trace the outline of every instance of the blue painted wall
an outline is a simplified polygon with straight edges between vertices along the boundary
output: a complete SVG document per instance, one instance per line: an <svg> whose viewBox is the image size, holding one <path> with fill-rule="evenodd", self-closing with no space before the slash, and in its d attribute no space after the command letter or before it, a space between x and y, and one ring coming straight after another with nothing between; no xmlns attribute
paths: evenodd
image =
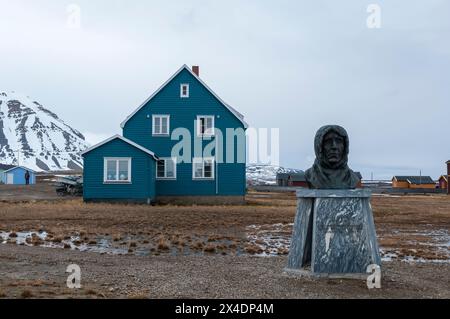
<svg viewBox="0 0 450 319"><path fill-rule="evenodd" d="M170 137L152 137L152 115L170 115L170 134L174 129L182 127L191 130L192 144L191 154L194 154L194 139L196 135L195 121L198 115L215 115L215 127L220 129L224 135L224 145L232 141L226 141L226 128L244 128L243 124L218 100L187 70L183 70L150 101L135 114L125 125L123 129L123 136L152 151L160 158L171 157L172 147L180 141L172 141ZM218 164L216 168L216 180L206 181L192 179L192 164L181 163L177 165L177 180L171 181L156 180L156 195L244 195L246 191L245 163L226 163ZM180 87L181 83L190 83L190 98L180 98ZM203 145L211 144L212 139L208 141L203 141ZM245 142L240 150L245 153ZM237 145L235 145L234 154L238 154ZM226 151L224 150L224 159L226 159Z"/></svg>
<svg viewBox="0 0 450 319"><path fill-rule="evenodd" d="M155 177L156 161L152 156L125 142L119 139L115 139L84 155L83 191L85 200L133 200L145 202L149 199L154 201L155 197ZM132 157L131 168L131 183L127 184L116 184L104 183L104 157Z"/></svg>
<svg viewBox="0 0 450 319"><path fill-rule="evenodd" d="M13 179L13 184L16 185L25 185L26 183L25 177L26 169L25 169L21 167L17 167L7 172L3 172L3 176L2 180L6 185L7 181L7 174L13 174L14 178ZM36 180L35 173L31 171L29 171L30 175L30 184L35 184Z"/></svg>

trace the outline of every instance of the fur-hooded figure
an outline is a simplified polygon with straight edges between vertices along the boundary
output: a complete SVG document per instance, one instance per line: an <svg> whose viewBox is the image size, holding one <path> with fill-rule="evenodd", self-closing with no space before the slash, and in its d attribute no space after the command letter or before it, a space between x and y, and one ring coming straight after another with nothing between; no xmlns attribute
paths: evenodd
<svg viewBox="0 0 450 319"><path fill-rule="evenodd" d="M319 129L315 138L315 149L316 159L313 167L306 171L305 174L307 180L311 188L318 189L355 189L360 181L359 177L348 167L349 141L348 135L345 129L336 125L328 125ZM333 132L340 136L344 141L344 150L341 159L336 163L330 163L324 153L324 138L329 132Z"/></svg>

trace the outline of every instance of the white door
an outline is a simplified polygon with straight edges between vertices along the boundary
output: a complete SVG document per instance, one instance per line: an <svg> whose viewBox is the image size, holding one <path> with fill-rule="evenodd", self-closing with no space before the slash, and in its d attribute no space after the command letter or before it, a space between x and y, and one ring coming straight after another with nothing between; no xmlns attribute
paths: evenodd
<svg viewBox="0 0 450 319"><path fill-rule="evenodd" d="M14 184L14 175L12 173L8 173L7 176L7 180L6 184Z"/></svg>

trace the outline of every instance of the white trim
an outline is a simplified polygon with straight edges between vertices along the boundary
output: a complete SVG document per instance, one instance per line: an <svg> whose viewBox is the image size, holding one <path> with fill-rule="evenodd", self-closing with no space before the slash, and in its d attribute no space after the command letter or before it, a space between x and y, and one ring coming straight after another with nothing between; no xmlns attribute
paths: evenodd
<svg viewBox="0 0 450 319"><path fill-rule="evenodd" d="M206 157L202 158L193 158L192 161L192 174L193 180L214 180L215 178L215 162L216 162L214 157ZM210 177L205 177L205 163L206 161L210 161L212 162L211 169L212 176ZM202 177L196 177L195 174L195 164L202 164Z"/></svg>
<svg viewBox="0 0 450 319"><path fill-rule="evenodd" d="M104 157L104 171L103 182L106 184L131 184L132 182L132 173L131 169L132 167L131 162L132 164L132 158L130 157ZM119 177L119 170L120 172L119 163L121 161L128 161L128 179L126 180L119 180L121 179L113 180L108 180L107 177L107 165L108 161L115 161L116 163L116 174L118 179Z"/></svg>
<svg viewBox="0 0 450 319"><path fill-rule="evenodd" d="M243 115L237 111L232 107L223 101L212 89L207 86L205 82L202 81L200 77L199 77L194 73L192 71L187 65L184 65L171 77L146 100L132 113L121 123L121 128L124 128L125 124L143 107L151 100L166 86L182 71L186 69L217 99L221 103L234 115L238 118L238 119L243 125L246 130L248 128L248 124L244 120Z"/></svg>
<svg viewBox="0 0 450 319"><path fill-rule="evenodd" d="M158 157L151 151L135 143L134 142L119 135L116 135L104 141L89 148L80 154L82 155L82 156L103 145L106 144L115 139L119 139L133 146L150 155L156 160L158 160Z"/></svg>
<svg viewBox="0 0 450 319"><path fill-rule="evenodd" d="M157 162L156 160L156 179L159 180L176 180L177 178L177 158L175 157L168 157L164 158L160 158ZM167 177L167 168L166 161L171 159L174 165L174 177ZM158 162L160 161L164 161L164 173L165 177L158 177Z"/></svg>
<svg viewBox="0 0 450 319"><path fill-rule="evenodd" d="M197 122L196 129L196 133L197 137L211 137L215 136L215 116L213 115L197 115L197 117L196 124ZM210 134L204 133L206 134L201 134L201 123L200 119L203 118L212 118L212 131Z"/></svg>
<svg viewBox="0 0 450 319"><path fill-rule="evenodd" d="M170 115L157 114L153 114L155 115L152 115L152 135L155 136L163 136L165 137L170 136ZM167 120L167 133L159 133L155 132L155 119L157 118L161 118L159 119L166 118ZM162 132L162 121L160 125L160 129Z"/></svg>
<svg viewBox="0 0 450 319"><path fill-rule="evenodd" d="M189 98L190 96L190 84L188 83L181 83L180 86L180 98ZM186 91L186 95L183 95L183 88L185 87L187 88Z"/></svg>

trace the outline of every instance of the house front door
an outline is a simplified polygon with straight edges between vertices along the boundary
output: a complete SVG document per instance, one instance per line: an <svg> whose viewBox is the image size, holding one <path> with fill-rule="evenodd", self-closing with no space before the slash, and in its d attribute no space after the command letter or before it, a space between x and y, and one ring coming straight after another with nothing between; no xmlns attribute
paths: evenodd
<svg viewBox="0 0 450 319"><path fill-rule="evenodd" d="M14 174L10 173L7 174L7 179L6 184L14 184Z"/></svg>

